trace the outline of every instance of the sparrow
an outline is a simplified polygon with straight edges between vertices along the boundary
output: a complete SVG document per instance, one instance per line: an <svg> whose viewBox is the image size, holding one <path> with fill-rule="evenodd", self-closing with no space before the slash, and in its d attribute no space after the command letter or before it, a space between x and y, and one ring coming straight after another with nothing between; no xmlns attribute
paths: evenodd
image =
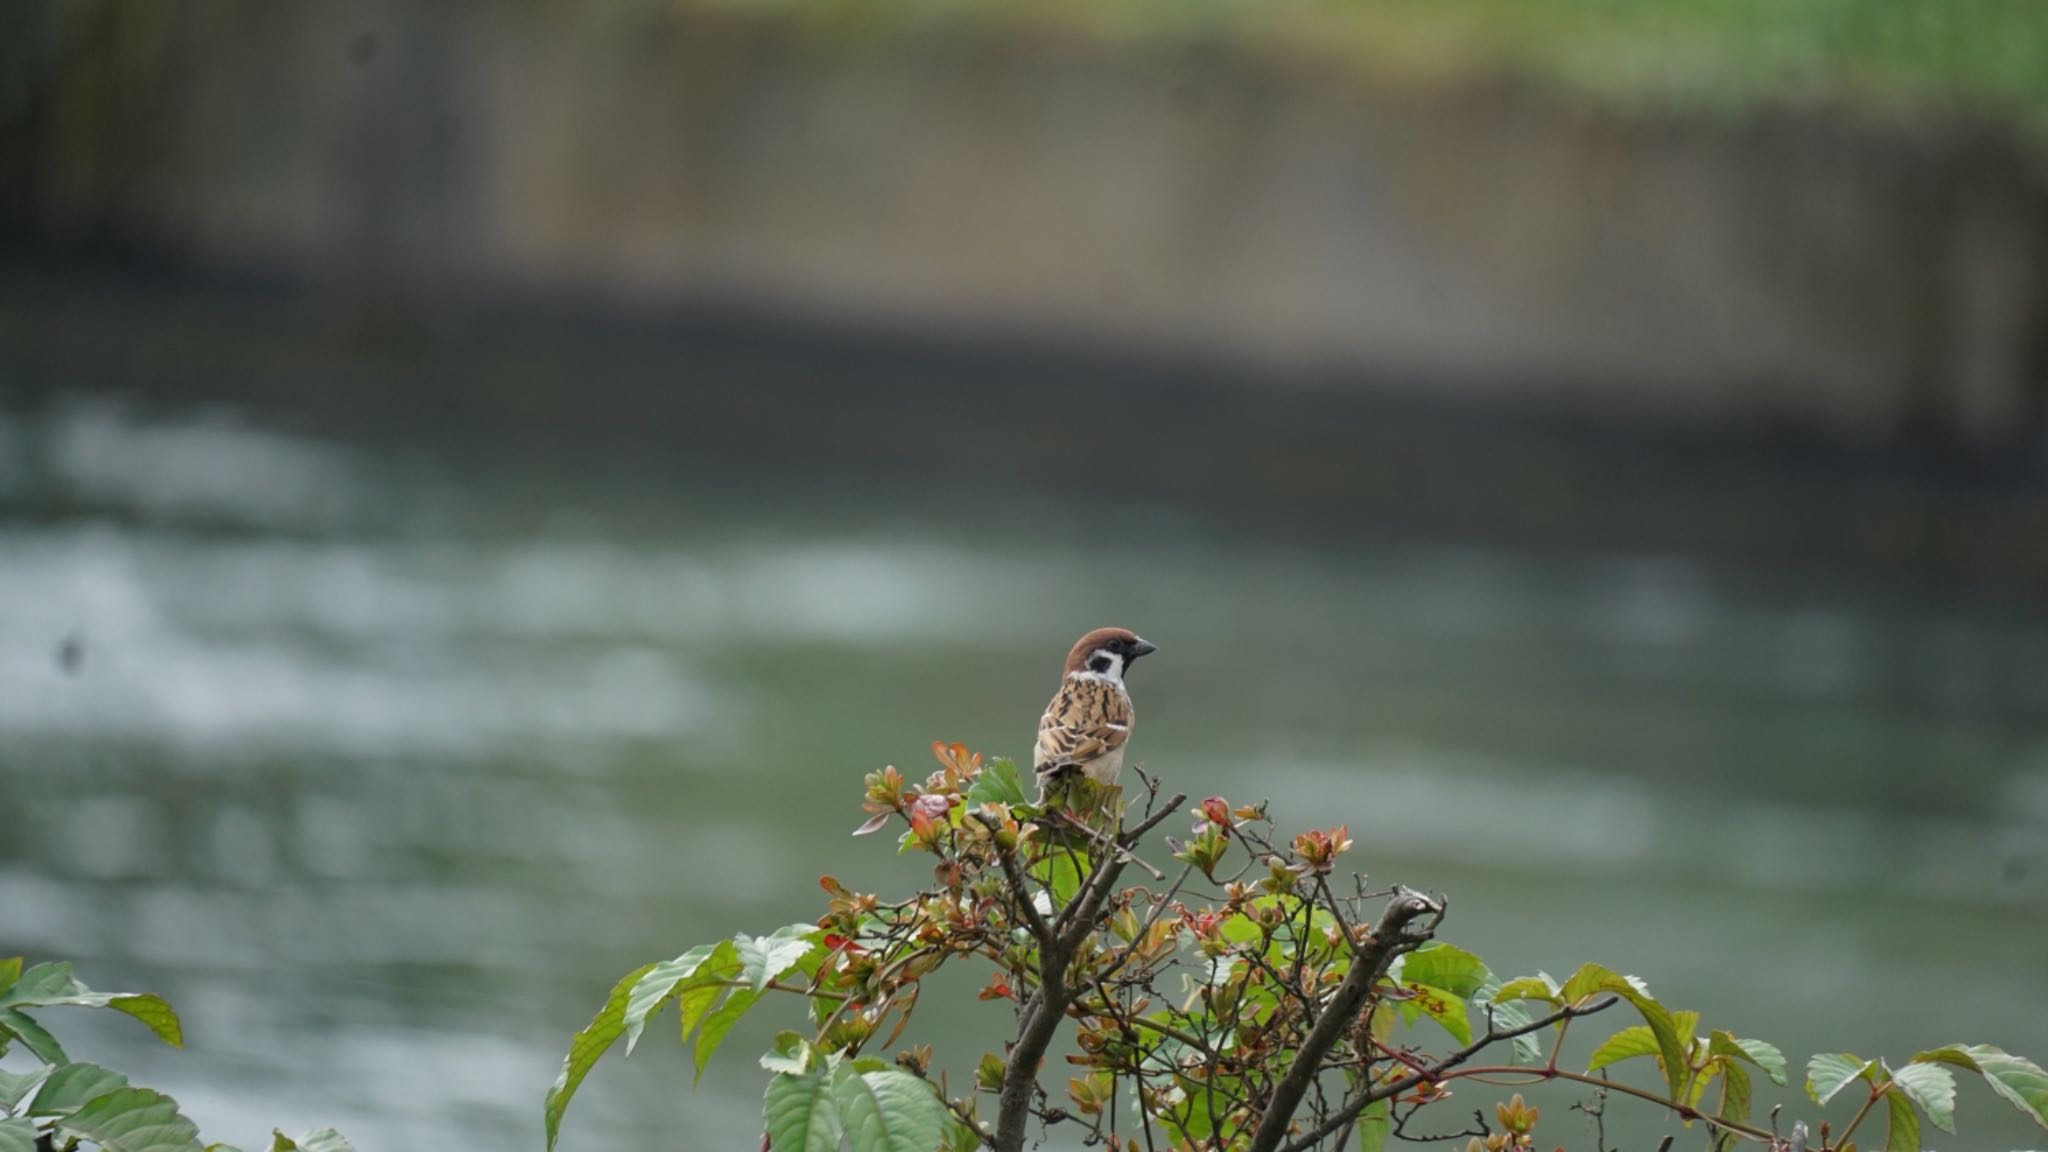
<svg viewBox="0 0 2048 1152"><path fill-rule="evenodd" d="M1033 761L1042 803L1053 781L1077 775L1103 786L1115 784L1135 715L1124 678L1131 663L1156 650L1156 646L1124 628L1101 628L1083 635L1072 647L1063 666L1063 680L1040 720Z"/></svg>

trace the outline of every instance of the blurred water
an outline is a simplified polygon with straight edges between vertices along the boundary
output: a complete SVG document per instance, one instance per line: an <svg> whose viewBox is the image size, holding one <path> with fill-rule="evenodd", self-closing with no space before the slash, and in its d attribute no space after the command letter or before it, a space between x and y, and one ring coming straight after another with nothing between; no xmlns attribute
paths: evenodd
<svg viewBox="0 0 2048 1152"><path fill-rule="evenodd" d="M90 984L163 991L185 1012L190 1051L160 1052L137 1027L80 1017L74 1054L120 1065L180 1096L211 1138L251 1143L267 1128L338 1124L363 1148L539 1146L539 1103L568 1039L624 970L740 928L758 932L817 914L815 875L902 888L924 872L875 841L851 841L861 773L890 761L920 773L932 738L1022 753L1066 642L1088 626L1124 622L1163 646L1135 675L1138 757L1190 795L1266 796L1291 824L1349 822L1373 875L1451 893L1449 935L1513 974L1597 960L1647 976L1665 999L1803 1057L1820 1047L1892 1056L1963 1038L2048 1057L2048 620L2033 609L1900 586L1879 572L1852 579L1708 568L1675 557L1530 554L1345 539L1314 550L1216 537L1182 509L1063 508L949 492L853 491L818 482L660 485L604 471L510 478L295 437L217 411L148 416L82 401L0 422L0 708L0 953L74 958ZM762 1012L697 1088L660 1027L630 1064L602 1067L569 1119L565 1147L754 1147ZM919 1021L953 1068L998 1043L1004 1016L979 1003ZM1989 1094L1966 1087L1960 1147L2008 1147L2031 1131ZM1560 1144L1584 1144L1561 1099L1547 1121Z"/></svg>

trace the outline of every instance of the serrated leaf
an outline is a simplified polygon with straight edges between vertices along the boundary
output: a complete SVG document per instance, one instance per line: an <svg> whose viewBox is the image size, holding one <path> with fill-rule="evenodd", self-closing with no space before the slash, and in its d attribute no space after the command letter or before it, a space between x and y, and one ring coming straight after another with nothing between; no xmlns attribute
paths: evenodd
<svg viewBox="0 0 2048 1152"><path fill-rule="evenodd" d="M1646 1056L1655 1057L1660 1055L1660 1050L1653 1032L1646 1025L1636 1025L1621 1029L1599 1045L1590 1057L1587 1069L1589 1073L1627 1059Z"/></svg>
<svg viewBox="0 0 2048 1152"><path fill-rule="evenodd" d="M1947 1068L1937 1063L1909 1063L1892 1073L1893 1084L1914 1101L1936 1127L1946 1132L1954 1133L1955 1079Z"/></svg>
<svg viewBox="0 0 2048 1152"><path fill-rule="evenodd" d="M62 1116L71 1114L93 1099L130 1084L125 1075L94 1064L81 1062L66 1065L52 1071L29 1106L27 1114L31 1116Z"/></svg>
<svg viewBox="0 0 2048 1152"><path fill-rule="evenodd" d="M1892 1087L1885 1092L1888 1116L1886 1152L1921 1152L1919 1124L1911 1103L1907 1095L1897 1087Z"/></svg>
<svg viewBox="0 0 2048 1152"><path fill-rule="evenodd" d="M822 1072L815 1075L781 1073L771 1079L764 1096L763 1119L774 1152L836 1152L841 1141L842 1126L831 1086Z"/></svg>
<svg viewBox="0 0 2048 1152"><path fill-rule="evenodd" d="M1977 1071L1992 1089L2037 1124L2048 1129L2048 1073L2030 1061L1989 1045L1953 1045L1916 1054L1912 1064L1945 1063Z"/></svg>
<svg viewBox="0 0 2048 1152"><path fill-rule="evenodd" d="M1415 997L1407 1002L1436 1022L1462 1046L1471 1044L1472 1034L1466 1001L1448 990L1417 983L1408 985Z"/></svg>
<svg viewBox="0 0 2048 1152"><path fill-rule="evenodd" d="M1490 1019L1489 1027L1501 1030L1511 1030L1526 1026L1534 1019L1527 1009L1514 1002L1502 1003L1497 998L1500 986L1490 983L1481 987L1472 997L1474 1003L1480 1006L1481 1019ZM1513 1041L1510 1064L1534 1063L1542 1059L1542 1049L1538 1036L1532 1033L1516 1036Z"/></svg>
<svg viewBox="0 0 2048 1152"><path fill-rule="evenodd" d="M1675 1099L1680 1096L1689 1072L1686 1057L1690 1047L1691 1036L1681 1038L1672 1013L1650 995L1641 981L1596 964L1581 966L1559 991L1558 996L1565 1004L1580 1004L1601 993L1612 993L1628 1001L1635 1007L1654 1036L1670 1096Z"/></svg>
<svg viewBox="0 0 2048 1152"><path fill-rule="evenodd" d="M1750 1114L1753 1095L1751 1080L1747 1071L1742 1065L1731 1059L1724 1059L1720 1062L1722 1069L1723 1085L1720 1109L1717 1114L1720 1118L1738 1123L1746 1121Z"/></svg>
<svg viewBox="0 0 2048 1152"><path fill-rule="evenodd" d="M1816 1054L1808 1064L1807 1093L1819 1104L1824 1105L1847 1084L1870 1073L1874 1067L1875 1061L1862 1060L1849 1053Z"/></svg>
<svg viewBox="0 0 2048 1152"><path fill-rule="evenodd" d="M1461 998L1469 998L1485 986L1491 976L1486 966L1477 956L1457 946L1441 942L1431 942L1402 958L1401 978L1404 983L1418 983L1445 990Z"/></svg>
<svg viewBox="0 0 2048 1152"><path fill-rule="evenodd" d="M737 987L732 989L722 1004L705 1019L697 1034L692 1050L695 1073L693 1083L700 1081L710 1059L735 1024L759 998L761 994L750 987Z"/></svg>
<svg viewBox="0 0 2048 1152"><path fill-rule="evenodd" d="M14 1111L23 1099L28 1098L54 1070L53 1066L45 1065L22 1073L13 1073L0 1068L0 1109Z"/></svg>
<svg viewBox="0 0 2048 1152"><path fill-rule="evenodd" d="M1786 1060L1781 1051L1773 1045L1759 1040L1739 1038L1724 1030L1714 1030L1709 1039L1711 1054L1746 1061L1763 1070L1773 1083L1781 1085L1786 1083Z"/></svg>
<svg viewBox="0 0 2048 1152"><path fill-rule="evenodd" d="M698 984L694 983L678 995L680 1039L687 1044L692 1035L726 990L726 986L720 983L708 983Z"/></svg>
<svg viewBox="0 0 2048 1152"><path fill-rule="evenodd" d="M32 1018L25 1013L12 1008L0 1008L0 1028L22 1040L29 1050L46 1064L60 1065L69 1063L69 1059L57 1039Z"/></svg>
<svg viewBox="0 0 2048 1152"><path fill-rule="evenodd" d="M1381 1099L1368 1106L1360 1115L1357 1122L1359 1141L1359 1152L1382 1152L1386 1145L1390 1131L1391 1099Z"/></svg>
<svg viewBox="0 0 2048 1152"><path fill-rule="evenodd" d="M1646 984L1636 977L1624 975L1597 963L1588 963L1582 965L1559 989L1558 994L1565 1003L1577 1003L1596 993L1609 991L1618 992L1624 988L1637 995L1648 998L1650 994Z"/></svg>
<svg viewBox="0 0 2048 1152"><path fill-rule="evenodd" d="M902 1069L884 1068L862 1073L852 1063L842 1067L831 1086L839 1115L853 1152L932 1152L945 1138L948 1112L931 1085Z"/></svg>
<svg viewBox="0 0 2048 1152"><path fill-rule="evenodd" d="M631 1055L645 1026L688 981L722 956L733 970L738 968L737 950L732 941L722 941L717 944L696 946L672 960L656 964L637 982L629 995L624 1015L626 1052Z"/></svg>
<svg viewBox="0 0 2048 1152"><path fill-rule="evenodd" d="M203 1152L195 1124L180 1114L172 1098L150 1089L126 1087L96 1097L58 1124L61 1133L93 1141L106 1152Z"/></svg>
<svg viewBox="0 0 2048 1152"><path fill-rule="evenodd" d="M37 1135L35 1126L26 1119L0 1119L0 1152L36 1152Z"/></svg>
<svg viewBox="0 0 2048 1152"><path fill-rule="evenodd" d="M997 758L986 763L966 795L966 804L971 807L987 803L994 803L1006 806L1029 804L1021 782L1018 770L1014 762L1005 758Z"/></svg>
<svg viewBox="0 0 2048 1152"><path fill-rule="evenodd" d="M623 1033L626 1007L636 983L655 965L649 964L633 971L615 985L605 1004L587 1027L573 1037L560 1074L548 1093L545 1102L545 1125L548 1148L551 1152L558 1139L560 1122L568 1104L583 1080L597 1061Z"/></svg>
<svg viewBox="0 0 2048 1152"><path fill-rule="evenodd" d="M809 1043L801 1034L794 1031L785 1030L777 1034L770 1051L760 1058L760 1064L766 1070L797 1076L803 1076L808 1070L812 1054Z"/></svg>
<svg viewBox="0 0 2048 1152"><path fill-rule="evenodd" d="M799 964L814 947L821 933L811 925L794 925L767 936L750 938L743 935L733 939L741 965L740 978L751 984L757 993L765 991L769 983Z"/></svg>
<svg viewBox="0 0 2048 1152"><path fill-rule="evenodd" d="M1553 983L1541 976L1515 978L1501 985L1492 998L1495 1003L1520 1000L1536 1000L1555 1005L1561 1004L1557 989Z"/></svg>
<svg viewBox="0 0 2048 1152"><path fill-rule="evenodd" d="M1674 1028L1682 1042L1695 1041L1700 1017L1699 1011L1691 1010L1672 1010L1670 1014L1674 1024Z"/></svg>

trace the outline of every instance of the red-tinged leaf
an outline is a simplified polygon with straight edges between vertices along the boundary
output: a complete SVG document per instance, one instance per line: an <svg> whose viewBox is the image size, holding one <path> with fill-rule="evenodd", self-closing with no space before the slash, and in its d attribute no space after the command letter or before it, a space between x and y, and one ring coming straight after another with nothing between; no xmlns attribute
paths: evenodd
<svg viewBox="0 0 2048 1152"><path fill-rule="evenodd" d="M861 836L870 834L880 830L887 824L892 812L885 811L875 814L853 831L852 836Z"/></svg>

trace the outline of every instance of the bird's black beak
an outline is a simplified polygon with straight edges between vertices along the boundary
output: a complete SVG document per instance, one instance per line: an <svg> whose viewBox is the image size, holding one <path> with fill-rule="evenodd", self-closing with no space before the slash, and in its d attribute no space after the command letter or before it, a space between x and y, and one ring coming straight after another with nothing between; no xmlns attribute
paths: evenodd
<svg viewBox="0 0 2048 1152"><path fill-rule="evenodd" d="M1157 646L1146 640L1140 638L1134 640L1130 647L1127 659L1134 661L1139 658L1157 651Z"/></svg>

